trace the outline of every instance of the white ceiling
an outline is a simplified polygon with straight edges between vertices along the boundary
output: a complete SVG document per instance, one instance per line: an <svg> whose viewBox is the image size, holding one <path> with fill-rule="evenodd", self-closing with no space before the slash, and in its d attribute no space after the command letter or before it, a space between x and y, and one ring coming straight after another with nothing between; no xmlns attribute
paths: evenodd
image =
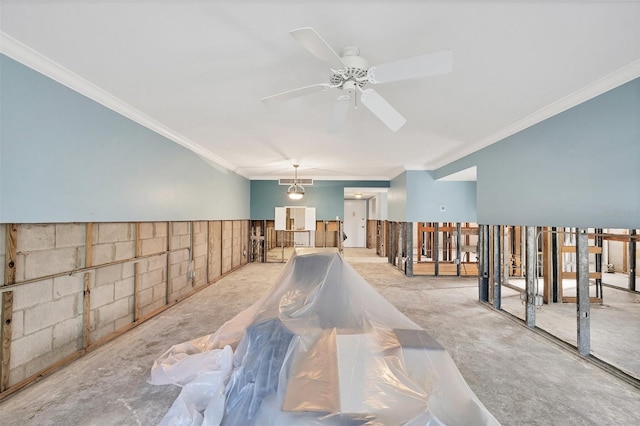
<svg viewBox="0 0 640 426"><path fill-rule="evenodd" d="M247 177L272 179L292 176L294 162L300 164L299 176L320 179L390 179L406 169L434 169L640 75L640 1L361 1L145 1L9 1L1 0L2 51L88 95L205 156ZM313 56L287 33L291 30L310 25L338 52L343 46L359 46L362 55L373 65L448 48L454 52L454 66L452 74L379 85L375 89L407 118L407 124L394 134L364 108L350 111L344 129L338 134L326 132L337 92L318 93L267 108L259 98L306 85L328 82L329 66Z"/></svg>

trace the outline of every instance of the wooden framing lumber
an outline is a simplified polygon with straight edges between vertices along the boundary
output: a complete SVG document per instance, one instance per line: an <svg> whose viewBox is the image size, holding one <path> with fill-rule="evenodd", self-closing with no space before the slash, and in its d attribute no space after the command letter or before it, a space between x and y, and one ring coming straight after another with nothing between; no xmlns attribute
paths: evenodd
<svg viewBox="0 0 640 426"><path fill-rule="evenodd" d="M165 267L165 305L169 304L171 300L171 296L172 290L170 275L170 254L172 245L171 243L173 232L173 222L169 221L167 223L167 242L166 251L167 251Z"/></svg>
<svg viewBox="0 0 640 426"><path fill-rule="evenodd" d="M136 222L135 227L135 257L136 261L134 263L134 292L133 296L134 300L134 322L140 318L141 314L140 291L141 283L140 260L141 253L142 247L141 249L140 228L141 230L140 222Z"/></svg>
<svg viewBox="0 0 640 426"><path fill-rule="evenodd" d="M11 342L12 336L12 324L13 302L13 291L9 291L2 294L2 301L1 330L2 338L0 359L1 357L0 378L0 393L9 387L10 373Z"/></svg>
<svg viewBox="0 0 640 426"><path fill-rule="evenodd" d="M83 300L83 320L82 343L82 347L85 348L90 345L90 312L91 306L90 302L91 284L91 274L87 271L84 275Z"/></svg>
<svg viewBox="0 0 640 426"><path fill-rule="evenodd" d="M1 303L2 303L0 319L0 334L1 338L0 349L0 392L4 391L9 387L12 331L13 299L13 291L2 292ZM17 236L17 224L6 224L5 261L5 266L4 285L11 285L15 283L16 277Z"/></svg>
<svg viewBox="0 0 640 426"><path fill-rule="evenodd" d="M83 319L82 342L82 347L85 348L90 345L90 312L91 272L85 272L84 276L83 299ZM85 239L85 266L89 267L93 266L92 252L93 240L92 242L93 232L92 223L87 223L85 228L86 232Z"/></svg>
<svg viewBox="0 0 640 426"><path fill-rule="evenodd" d="M17 250L16 251L17 243L17 224L6 224L6 240L5 245L6 249L5 254L5 266L4 285L9 285L15 283Z"/></svg>

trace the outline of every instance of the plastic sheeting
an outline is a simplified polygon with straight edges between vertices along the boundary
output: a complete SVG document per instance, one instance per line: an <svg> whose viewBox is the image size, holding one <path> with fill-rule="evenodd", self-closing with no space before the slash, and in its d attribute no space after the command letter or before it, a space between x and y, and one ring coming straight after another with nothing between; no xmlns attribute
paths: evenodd
<svg viewBox="0 0 640 426"><path fill-rule="evenodd" d="M423 330L382 297L341 257L336 249L303 249L297 248L273 286L259 301L226 323L213 334L173 346L155 362L152 368L150 384L177 384L183 388L161 424L208 425L453 425L495 425L499 424L472 392L447 352Z"/></svg>

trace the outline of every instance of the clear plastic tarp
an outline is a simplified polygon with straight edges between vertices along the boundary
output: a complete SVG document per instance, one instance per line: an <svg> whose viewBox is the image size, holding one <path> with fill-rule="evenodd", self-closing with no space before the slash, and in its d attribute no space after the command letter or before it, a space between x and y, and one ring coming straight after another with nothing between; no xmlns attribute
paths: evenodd
<svg viewBox="0 0 640 426"><path fill-rule="evenodd" d="M363 279L342 257L336 249L303 249L297 248L279 278L259 301L223 325L215 333L173 346L152 365L150 383L179 385L182 391L162 421L163 425L454 425L495 425L499 424L472 392L447 352L426 332L400 312Z"/></svg>

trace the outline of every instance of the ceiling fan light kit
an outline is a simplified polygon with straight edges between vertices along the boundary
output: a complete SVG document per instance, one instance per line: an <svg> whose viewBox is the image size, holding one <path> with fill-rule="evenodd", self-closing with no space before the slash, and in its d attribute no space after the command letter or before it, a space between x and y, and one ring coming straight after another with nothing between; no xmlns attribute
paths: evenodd
<svg viewBox="0 0 640 426"><path fill-rule="evenodd" d="M299 165L296 164L292 166L295 168L294 180L293 184L287 189L287 195L289 199L294 200L298 200L302 199L305 193L304 187L298 183L297 172Z"/></svg>
<svg viewBox="0 0 640 426"><path fill-rule="evenodd" d="M372 88L363 89L368 84L378 84L448 73L452 71L453 59L452 53L449 49L374 66L370 66L367 60L360 56L358 47L344 47L339 55L313 28L307 27L290 31L290 35L299 42L312 54L330 65L331 74L329 78L329 84L323 83L307 86L263 98L265 104L280 102L301 96L337 88L343 92L337 99L329 126L329 132L338 132L344 123L351 103L357 108L358 100L392 131L396 132L406 123L406 119L388 102Z"/></svg>

